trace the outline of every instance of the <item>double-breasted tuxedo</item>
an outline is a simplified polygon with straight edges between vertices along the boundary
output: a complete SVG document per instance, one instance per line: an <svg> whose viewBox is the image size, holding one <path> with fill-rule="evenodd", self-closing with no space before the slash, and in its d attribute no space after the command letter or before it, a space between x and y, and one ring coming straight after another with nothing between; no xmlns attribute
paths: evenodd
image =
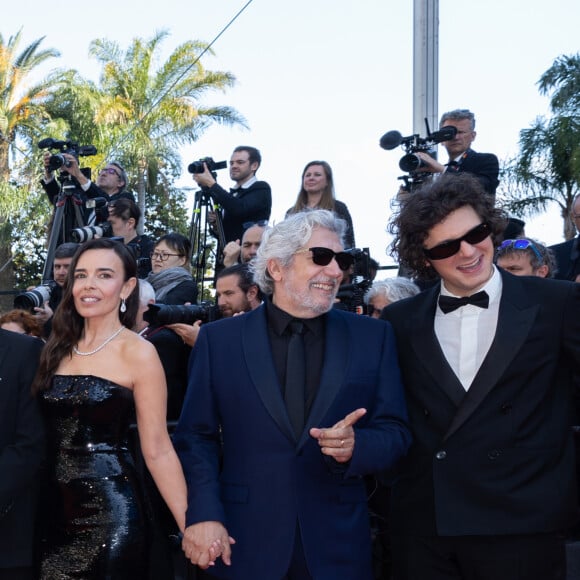
<svg viewBox="0 0 580 580"><path fill-rule="evenodd" d="M222 522L237 542L232 548L232 567L224 566L219 560L210 572L220 578L282 578L287 571L294 547L295 531L299 525L305 557L312 577L318 580L367 580L372 578L370 541L364 475L391 467L405 452L410 441L392 328L377 321L337 310L327 312L325 352L320 383L305 427L298 441L294 435L275 369L267 329L265 305L241 316L203 325L193 351L188 391L174 441L188 483L188 505L186 525L211 520ZM368 411L356 424L353 456L347 464L340 464L322 454L317 441L308 434L311 427L330 427L360 406Z"/></svg>
<svg viewBox="0 0 580 580"><path fill-rule="evenodd" d="M398 531L427 536L456 536L548 533L566 529L577 517L577 495L573 439L571 434L573 374L580 370L580 285L531 277L516 277L501 271L503 284L496 333L490 348L467 393L447 362L434 332L434 319L440 287L434 287L415 297L387 306L382 317L391 322L396 332L401 367L414 440L408 455L403 461L393 488L394 525Z"/></svg>
<svg viewBox="0 0 580 580"><path fill-rule="evenodd" d="M36 478L44 453L44 434L42 420L36 402L31 395L31 384L34 377L43 343L38 339L0 329L0 577L2 577L2 568L13 568L26 567L32 565L32 554L36 500Z"/></svg>
<svg viewBox="0 0 580 580"><path fill-rule="evenodd" d="M459 172L457 173L465 172L474 175L482 184L486 192L494 196L499 182L498 178L499 172L499 163L497 158L494 154L488 153L479 153L470 148L463 155L457 165L448 168L447 172L450 173Z"/></svg>

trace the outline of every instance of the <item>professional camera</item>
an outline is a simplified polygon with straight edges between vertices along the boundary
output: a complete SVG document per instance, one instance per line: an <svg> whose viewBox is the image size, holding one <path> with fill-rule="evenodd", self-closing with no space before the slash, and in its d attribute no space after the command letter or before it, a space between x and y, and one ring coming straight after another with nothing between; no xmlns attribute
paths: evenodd
<svg viewBox="0 0 580 580"><path fill-rule="evenodd" d="M214 321L219 317L219 311L213 303L204 303L197 305L177 305L149 304L148 309L143 315L144 320L153 326L161 326L176 323L192 324L199 319L202 323Z"/></svg>
<svg viewBox="0 0 580 580"><path fill-rule="evenodd" d="M64 154L69 154L74 156L77 160L81 156L91 156L97 153L97 148L93 145L80 146L76 143L69 141L56 140L51 138L42 139L38 144L39 149L56 149L61 152L50 156L48 168L49 170L54 171L63 167L69 167L70 163L65 159Z"/></svg>
<svg viewBox="0 0 580 580"><path fill-rule="evenodd" d="M52 280L31 290L23 293L16 296L14 300L14 308L33 311L35 307L42 307L44 303L49 300L53 290L57 285L55 281Z"/></svg>
<svg viewBox="0 0 580 580"><path fill-rule="evenodd" d="M206 157L196 161L192 162L188 167L188 172L192 174L199 174L204 172L204 162L210 172L212 172L223 169L227 167L227 161L216 162L210 157Z"/></svg>
<svg viewBox="0 0 580 580"><path fill-rule="evenodd" d="M345 310L359 314L366 314L364 296L373 283L370 277L371 262L369 248L354 248L347 251L353 255L354 259L353 273L350 282L340 286L336 297L341 301L334 305L339 309Z"/></svg>
<svg viewBox="0 0 580 580"><path fill-rule="evenodd" d="M380 147L386 150L392 150L401 145L407 153L399 160L399 166L401 170L409 173L416 184L420 182L421 178L417 176L417 171L421 168L426 166L425 162L415 153L423 152L435 158L435 145L441 142L451 140L456 136L457 130L455 126L446 126L438 131L431 133L429 127L428 120L425 119L427 134L427 138L421 138L418 133L403 138L400 132L395 130L385 133L380 140ZM407 186L410 178L408 176L403 177Z"/></svg>
<svg viewBox="0 0 580 580"><path fill-rule="evenodd" d="M71 230L70 235L72 241L79 243L83 243L96 237L107 238L112 237L112 225L106 221L94 226L87 226Z"/></svg>

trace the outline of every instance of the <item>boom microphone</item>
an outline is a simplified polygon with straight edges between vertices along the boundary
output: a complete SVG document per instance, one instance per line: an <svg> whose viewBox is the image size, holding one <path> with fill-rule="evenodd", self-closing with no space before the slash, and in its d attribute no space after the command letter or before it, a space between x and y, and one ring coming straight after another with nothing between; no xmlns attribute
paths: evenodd
<svg viewBox="0 0 580 580"><path fill-rule="evenodd" d="M380 147L386 150L390 150L394 149L399 146L403 142L403 138L400 132L395 130L391 130L384 134L380 139Z"/></svg>

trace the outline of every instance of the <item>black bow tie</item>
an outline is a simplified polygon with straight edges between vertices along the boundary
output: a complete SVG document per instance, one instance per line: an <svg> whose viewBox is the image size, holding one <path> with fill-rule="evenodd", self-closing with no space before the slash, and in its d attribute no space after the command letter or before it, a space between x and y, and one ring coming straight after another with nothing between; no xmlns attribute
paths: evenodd
<svg viewBox="0 0 580 580"><path fill-rule="evenodd" d="M241 187L237 188L230 188L230 193L233 193L231 194L236 195L241 191Z"/></svg>
<svg viewBox="0 0 580 580"><path fill-rule="evenodd" d="M451 312L464 305L471 304L483 308L488 308L489 304L489 295L484 291L480 291L473 295L465 297L457 298L448 296L440 295L438 302L440 307L444 314Z"/></svg>

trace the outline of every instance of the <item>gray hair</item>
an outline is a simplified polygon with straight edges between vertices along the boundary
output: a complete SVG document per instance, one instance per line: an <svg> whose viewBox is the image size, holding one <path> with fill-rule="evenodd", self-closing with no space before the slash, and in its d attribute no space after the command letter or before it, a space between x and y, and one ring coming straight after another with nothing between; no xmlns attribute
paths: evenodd
<svg viewBox="0 0 580 580"><path fill-rule="evenodd" d="M382 296L390 303L416 295L420 292L420 288L410 279L403 277L395 277L374 282L364 297L364 302L367 304L376 297Z"/></svg>
<svg viewBox="0 0 580 580"><path fill-rule="evenodd" d="M121 175L120 176L122 181L124 181L124 184L122 189L127 189L128 191L129 183L129 182L127 174L123 166L117 161L114 160L107 163L116 167L119 171Z"/></svg>
<svg viewBox="0 0 580 580"><path fill-rule="evenodd" d="M274 283L268 271L268 262L273 259L278 260L282 267L288 267L294 258L295 253L306 245L311 237L313 230L319 228L328 230L338 235L341 245L346 231L346 222L329 210L316 210L305 210L291 215L274 226L266 229L263 235L261 244L258 249L256 257L250 262L250 267L254 275L254 280L264 294L272 294L274 289Z"/></svg>
<svg viewBox="0 0 580 580"><path fill-rule="evenodd" d="M451 111L445 112L442 116L439 123L440 127L444 124L443 123L449 120L460 121L466 119L470 121L471 130L474 131L475 129L475 116L470 110L466 109L456 109Z"/></svg>
<svg viewBox="0 0 580 580"><path fill-rule="evenodd" d="M152 285L147 281L143 279L138 279L139 293L139 302L142 307L152 302L155 302L155 291Z"/></svg>

